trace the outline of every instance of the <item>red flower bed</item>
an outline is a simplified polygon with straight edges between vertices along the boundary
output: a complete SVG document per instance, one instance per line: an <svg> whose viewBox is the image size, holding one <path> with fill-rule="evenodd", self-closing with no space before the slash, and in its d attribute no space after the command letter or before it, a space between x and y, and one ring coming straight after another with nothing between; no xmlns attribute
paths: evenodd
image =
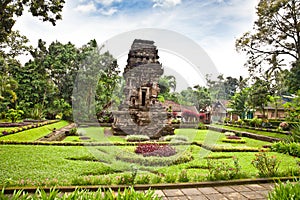
<svg viewBox="0 0 300 200"><path fill-rule="evenodd" d="M153 143L148 143L144 144L139 144L136 149L134 153L141 154L144 156L151 156L168 157L176 154L176 149L168 145L165 145Z"/></svg>
<svg viewBox="0 0 300 200"><path fill-rule="evenodd" d="M232 135L234 136L227 136L227 139L234 139L238 140L242 139L238 136Z"/></svg>

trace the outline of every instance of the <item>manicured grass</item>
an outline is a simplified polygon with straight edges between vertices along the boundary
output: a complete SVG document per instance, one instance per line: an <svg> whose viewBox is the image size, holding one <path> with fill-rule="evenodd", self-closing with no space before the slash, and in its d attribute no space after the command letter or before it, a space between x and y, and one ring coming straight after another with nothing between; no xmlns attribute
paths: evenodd
<svg viewBox="0 0 300 200"><path fill-rule="evenodd" d="M111 135L107 136L104 134L104 129L109 127L90 127L86 128L78 128L78 134L80 134L82 136L88 137L91 139L89 140L82 140L81 141L80 136L69 136L64 139L64 141L71 141L78 142L76 141L85 142L92 142L90 141L97 142L119 142L123 143L126 142L124 138L123 137L115 136Z"/></svg>
<svg viewBox="0 0 300 200"><path fill-rule="evenodd" d="M52 132L53 129L59 129L70 124L66 121L59 121L59 122L52 124L47 125L40 127L27 130L13 134L1 137L0 136L0 140L20 141L33 141L38 139Z"/></svg>
<svg viewBox="0 0 300 200"><path fill-rule="evenodd" d="M240 144L226 143L222 142L222 139L226 136L222 133L210 130L206 130L186 129L178 129L174 131L176 135L183 135L189 138L189 142L193 141L206 144L207 145L227 146L240 147L254 147L261 148L266 145L270 145L273 143L262 141L261 141L245 137L241 137L247 142L244 144Z"/></svg>
<svg viewBox="0 0 300 200"><path fill-rule="evenodd" d="M186 170L190 181L201 181L205 180L208 173L206 157L221 157L220 162L228 163L232 163L231 157L234 156L238 158L244 178L248 178L257 177L258 171L252 166L251 162L255 157L256 153L250 152L235 152L225 153L221 152L215 153L209 152L197 146L181 146L192 153L194 160L186 163L168 166L158 167L151 167L125 162L115 159L116 154L123 154L126 152L133 152L135 147L131 146L127 147L105 146L100 147L80 146L47 146L13 145L0 145L0 186L27 185L59 185L82 184L99 184L99 182L92 182L87 180L97 179L102 184L112 183L117 184L118 177L132 173L132 166L135 166L138 171L138 175L147 174L152 178L162 173L162 178L161 182L165 182L166 176L178 176L184 170ZM270 152L269 156L275 155L282 162L279 169L283 174L292 169L295 171L299 169L296 163L299 159L288 155ZM104 182L108 177L110 181Z"/></svg>
<svg viewBox="0 0 300 200"><path fill-rule="evenodd" d="M223 125L219 125L213 124L212 126L218 127L220 128L224 128L229 130L242 131L251 133L255 133L255 134L267 136L275 138L283 139L287 137L285 134L276 133L264 131L255 130L243 128L229 126Z"/></svg>
<svg viewBox="0 0 300 200"><path fill-rule="evenodd" d="M7 145L2 145L0 148L1 157L0 155L0 183L2 186L6 184L12 185L19 184L23 181L29 182L32 185L36 185L41 182L56 181L62 184L70 184L70 181L74 178L90 171L101 173L105 173L110 170L110 168L99 162L75 161L66 159L67 158L76 156L81 157L85 157L90 156L88 148L82 147L45 146L39 146Z"/></svg>

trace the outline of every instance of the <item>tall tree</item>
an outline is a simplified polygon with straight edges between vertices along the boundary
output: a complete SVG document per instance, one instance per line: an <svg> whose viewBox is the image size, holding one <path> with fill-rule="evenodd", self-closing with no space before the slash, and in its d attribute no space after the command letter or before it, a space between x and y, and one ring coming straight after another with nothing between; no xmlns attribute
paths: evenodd
<svg viewBox="0 0 300 200"><path fill-rule="evenodd" d="M265 108L267 105L269 100L270 90L269 92L269 87L270 87L268 82L262 79L258 78L257 77L254 83L249 90L249 94L248 103L251 107L255 109L257 108L261 110L262 112L263 117L265 117Z"/></svg>
<svg viewBox="0 0 300 200"><path fill-rule="evenodd" d="M256 11L258 17L254 24L252 32L247 32L240 38L236 40L236 50L245 52L248 57L248 60L246 64L250 73L262 72L264 64L272 64L273 56L277 58L280 63L285 59L294 62L298 61L300 57L300 0L260 0L258 5Z"/></svg>
<svg viewBox="0 0 300 200"><path fill-rule="evenodd" d="M249 106L247 101L249 97L248 98L249 92L249 88L244 88L239 92L235 93L232 97L230 101L229 107L233 109L233 113L237 114L241 119L244 119L245 117L245 115L249 109Z"/></svg>
<svg viewBox="0 0 300 200"><path fill-rule="evenodd" d="M12 75L11 77L8 71L8 66L5 60L0 56L0 101L0 113L5 111L9 108L7 107L15 107L15 103L17 99L16 88L17 90L18 85L17 81L13 79Z"/></svg>
<svg viewBox="0 0 300 200"><path fill-rule="evenodd" d="M14 25L16 21L16 17L20 17L23 13L25 8L35 17L39 17L42 20L51 22L54 26L56 23L56 21L62 18L61 14L65 0L39 0L41 1L33 0L1 0L0 3L0 43L6 40L8 36L11 32Z"/></svg>

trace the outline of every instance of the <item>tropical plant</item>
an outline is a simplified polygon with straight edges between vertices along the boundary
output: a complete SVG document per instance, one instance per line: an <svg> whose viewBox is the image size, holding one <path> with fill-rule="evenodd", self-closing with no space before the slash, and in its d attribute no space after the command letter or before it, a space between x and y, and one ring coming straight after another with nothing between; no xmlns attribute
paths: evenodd
<svg viewBox="0 0 300 200"><path fill-rule="evenodd" d="M281 182L281 181L277 184L275 186L274 190L268 193L268 199L271 200L284 200L299 199L300 195L300 184L298 179L295 183L293 182L288 181L285 183Z"/></svg>
<svg viewBox="0 0 300 200"><path fill-rule="evenodd" d="M270 157L265 153L267 152L261 152L257 154L255 154L255 158L256 159L252 160L252 165L259 171L259 175L262 177L272 177L277 175L278 167L279 169L280 161L275 157L277 156L270 156Z"/></svg>
<svg viewBox="0 0 300 200"><path fill-rule="evenodd" d="M10 119L13 123L20 119L21 119L21 118L24 113L22 110L9 109L6 113L5 115L7 119Z"/></svg>

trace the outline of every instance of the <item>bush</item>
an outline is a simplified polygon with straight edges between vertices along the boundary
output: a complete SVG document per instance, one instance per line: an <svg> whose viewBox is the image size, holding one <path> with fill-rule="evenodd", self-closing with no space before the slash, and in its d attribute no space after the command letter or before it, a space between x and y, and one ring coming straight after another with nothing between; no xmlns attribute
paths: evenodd
<svg viewBox="0 0 300 200"><path fill-rule="evenodd" d="M238 119L236 122L236 124L244 126L242 125L245 125L245 123L242 119Z"/></svg>
<svg viewBox="0 0 300 200"><path fill-rule="evenodd" d="M223 134L226 136L235 136L235 133L232 132L228 132L228 131Z"/></svg>
<svg viewBox="0 0 300 200"><path fill-rule="evenodd" d="M181 135L168 135L162 138L163 141L180 141L187 142L188 140L189 139L185 136Z"/></svg>
<svg viewBox="0 0 300 200"><path fill-rule="evenodd" d="M120 176L116 176L115 179L116 184L121 185L132 185L134 182L134 177L130 174L124 174Z"/></svg>
<svg viewBox="0 0 300 200"><path fill-rule="evenodd" d="M137 175L136 182L138 184L148 184L150 181L150 176L148 175L139 175L138 177Z"/></svg>
<svg viewBox="0 0 300 200"><path fill-rule="evenodd" d="M277 175L278 167L279 169L280 162L281 161L277 160L276 156L274 156L268 157L266 153L264 152L262 152L258 154L255 154L256 158L252 161L252 165L259 171L259 175L262 177L273 177Z"/></svg>
<svg viewBox="0 0 300 200"><path fill-rule="evenodd" d="M66 132L66 136L78 136L77 129L78 128L72 128L72 130L71 128L69 132Z"/></svg>
<svg viewBox="0 0 300 200"><path fill-rule="evenodd" d="M275 143L271 146L271 150L276 152L281 153L288 154L292 156L300 157L300 144L295 142L288 143L280 141L280 142Z"/></svg>
<svg viewBox="0 0 300 200"><path fill-rule="evenodd" d="M9 109L5 115L6 118L11 120L12 123L16 122L17 120L21 119L21 118L24 113L22 110Z"/></svg>
<svg viewBox="0 0 300 200"><path fill-rule="evenodd" d="M151 144L139 144L136 149L134 153L141 154L144 156L151 156L168 157L176 154L176 152L175 148L174 148L169 145L153 143Z"/></svg>
<svg viewBox="0 0 300 200"><path fill-rule="evenodd" d="M125 162L133 163L145 166L166 166L179 164L188 162L192 160L193 158L192 154L188 151L185 151L185 152L178 155L176 155L168 157L158 157L154 156L148 157L138 156L140 155L124 152L120 153L116 155L116 159L121 160Z"/></svg>
<svg viewBox="0 0 300 200"><path fill-rule="evenodd" d="M127 142L136 142L149 141L150 139L150 137L146 135L127 135L125 139Z"/></svg>
<svg viewBox="0 0 300 200"><path fill-rule="evenodd" d="M289 142L300 142L300 124L296 124L292 126L291 134L287 137L286 141Z"/></svg>
<svg viewBox="0 0 300 200"><path fill-rule="evenodd" d="M151 182L152 184L156 184L161 183L162 179L162 176L158 175L159 176L154 176L151 180Z"/></svg>
<svg viewBox="0 0 300 200"><path fill-rule="evenodd" d="M239 178L241 175L240 171L241 169L240 164L239 166L239 161L236 157L232 157L233 159L233 165L228 164L224 162L219 162L219 161L215 159L211 159L210 157L206 157L207 161L208 175L208 179L211 180L230 180L235 178Z"/></svg>
<svg viewBox="0 0 300 200"><path fill-rule="evenodd" d="M177 175L175 174L173 174L167 173L164 179L166 181L164 182L171 183L175 183L177 179Z"/></svg>
<svg viewBox="0 0 300 200"><path fill-rule="evenodd" d="M207 129L207 127L201 122L199 122L197 127L198 129L203 130Z"/></svg>
<svg viewBox="0 0 300 200"><path fill-rule="evenodd" d="M188 182L189 180L187 173L187 170L185 169L183 169L180 173L178 177L178 181L181 182Z"/></svg>
<svg viewBox="0 0 300 200"><path fill-rule="evenodd" d="M280 184L276 184L274 190L271 192L269 192L268 197L269 200L286 200L299 199L300 195L300 184L298 180L296 183L297 184L290 183L292 182L287 181L285 184L281 182L278 183Z"/></svg>
<svg viewBox="0 0 300 200"><path fill-rule="evenodd" d="M255 127L261 127L263 121L261 120L263 119L258 119L257 117L253 117L255 118L251 119L249 123L250 123L250 126Z"/></svg>

